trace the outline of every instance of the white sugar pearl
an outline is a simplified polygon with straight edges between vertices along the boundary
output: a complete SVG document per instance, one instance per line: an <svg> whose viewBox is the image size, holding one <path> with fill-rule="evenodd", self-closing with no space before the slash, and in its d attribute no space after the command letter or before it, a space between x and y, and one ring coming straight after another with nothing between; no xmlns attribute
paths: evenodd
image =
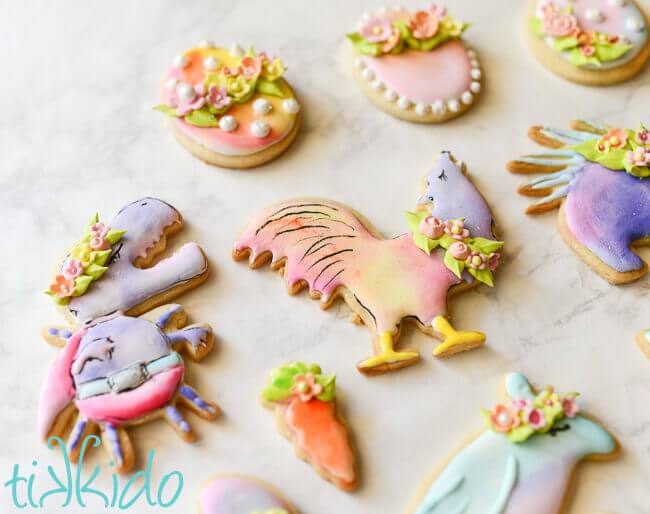
<svg viewBox="0 0 650 514"><path fill-rule="evenodd" d="M459 111L461 107L460 103L458 99L452 99L447 102L448 107L451 112L457 112Z"/></svg>
<svg viewBox="0 0 650 514"><path fill-rule="evenodd" d="M289 99L285 99L283 102L283 108L287 113L292 114L297 114L300 110L300 106L296 99L295 98L291 98Z"/></svg>
<svg viewBox="0 0 650 514"><path fill-rule="evenodd" d="M223 131L227 132L231 132L237 128L238 124L233 116L228 115L222 117L219 122L219 126Z"/></svg>
<svg viewBox="0 0 650 514"><path fill-rule="evenodd" d="M468 49L467 52L468 57L471 59L476 59L477 55L475 51L470 49Z"/></svg>
<svg viewBox="0 0 650 514"><path fill-rule="evenodd" d="M220 60L215 57L216 56L210 55L204 61L204 68L210 71L213 71L217 69L221 64Z"/></svg>
<svg viewBox="0 0 650 514"><path fill-rule="evenodd" d="M476 68L477 69L472 69L470 73L472 78L476 80L480 80L482 76L482 73L480 69Z"/></svg>
<svg viewBox="0 0 650 514"><path fill-rule="evenodd" d="M411 102L412 103L410 99L402 96L398 98L397 105L402 109L407 109L411 106Z"/></svg>
<svg viewBox="0 0 650 514"><path fill-rule="evenodd" d="M355 60L355 66L360 69L361 69L365 68L366 64L365 60L361 57L357 57Z"/></svg>
<svg viewBox="0 0 650 514"><path fill-rule="evenodd" d="M479 68L480 65L478 60L476 59L472 59L471 61L470 59L470 64L471 68L475 68L473 69Z"/></svg>
<svg viewBox="0 0 650 514"><path fill-rule="evenodd" d="M638 18L630 17L625 22L625 24L626 28L632 31L640 31L644 28L644 24L642 20Z"/></svg>
<svg viewBox="0 0 650 514"><path fill-rule="evenodd" d="M462 103L468 105L472 103L473 101L473 96L471 92L470 91L466 91L462 93L461 98Z"/></svg>
<svg viewBox="0 0 650 514"><path fill-rule="evenodd" d="M375 77L374 71L368 68L365 68L362 72L362 76L364 79L369 81L374 79Z"/></svg>
<svg viewBox="0 0 650 514"><path fill-rule="evenodd" d="M259 98L253 102L253 109L257 114L264 115L268 114L272 110L272 106L270 102L263 98Z"/></svg>
<svg viewBox="0 0 650 514"><path fill-rule="evenodd" d="M376 80L371 83L371 87L376 90L379 91L383 89L384 87L384 85L381 81L377 80Z"/></svg>
<svg viewBox="0 0 650 514"><path fill-rule="evenodd" d="M509 424L511 420L511 416L509 414L502 412L497 416L497 420L499 424L503 426Z"/></svg>
<svg viewBox="0 0 650 514"><path fill-rule="evenodd" d="M270 130L270 126L265 121L259 120L255 120L251 125L251 131L256 137L261 138L265 137L269 134Z"/></svg>
<svg viewBox="0 0 650 514"><path fill-rule="evenodd" d="M178 88L178 93L181 99L187 102L191 102L196 97L196 92L194 88L191 84L186 83Z"/></svg>
<svg viewBox="0 0 650 514"><path fill-rule="evenodd" d="M602 13L599 9L595 8L590 8L585 11L585 17L589 20L593 22L598 23L602 22L604 19L604 17Z"/></svg>
<svg viewBox="0 0 650 514"><path fill-rule="evenodd" d="M173 63L174 67L179 68L184 68L188 66L190 62L188 58L183 55L179 55L174 58Z"/></svg>
<svg viewBox="0 0 650 514"><path fill-rule="evenodd" d="M239 44L235 43L231 45L230 54L232 57L239 58L243 57L245 53L243 48L239 45Z"/></svg>
<svg viewBox="0 0 650 514"><path fill-rule="evenodd" d="M438 100L432 104L431 108L433 113L437 115L441 115L445 113L447 109L446 105L442 100Z"/></svg>
<svg viewBox="0 0 650 514"><path fill-rule="evenodd" d="M610 0L609 3L614 6L621 7L625 6L626 4L626 0Z"/></svg>
<svg viewBox="0 0 650 514"><path fill-rule="evenodd" d="M477 82L475 81L470 84L470 91L473 93L479 93L481 89L481 86L480 82Z"/></svg>
<svg viewBox="0 0 650 514"><path fill-rule="evenodd" d="M179 79L175 78L171 78L166 82L166 86L165 86L167 90L172 91L176 89L180 82Z"/></svg>
<svg viewBox="0 0 650 514"><path fill-rule="evenodd" d="M212 49L216 47L215 42L211 40L202 40L199 44L200 47L203 48L208 49Z"/></svg>
<svg viewBox="0 0 650 514"><path fill-rule="evenodd" d="M397 96L397 94L394 90L390 89L386 89L384 96L386 100L391 102L396 100Z"/></svg>
<svg viewBox="0 0 650 514"><path fill-rule="evenodd" d="M427 114L429 110L429 106L427 104L419 103L415 106L415 110L418 115L423 116Z"/></svg>

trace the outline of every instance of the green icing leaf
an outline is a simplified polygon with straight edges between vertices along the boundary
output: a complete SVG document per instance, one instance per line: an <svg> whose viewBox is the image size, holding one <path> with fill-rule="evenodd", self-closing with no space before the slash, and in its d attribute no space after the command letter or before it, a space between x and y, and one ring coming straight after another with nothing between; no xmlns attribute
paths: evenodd
<svg viewBox="0 0 650 514"><path fill-rule="evenodd" d="M516 428L507 433L507 436L510 441L516 443L523 442L536 432L530 426L525 424L521 424Z"/></svg>
<svg viewBox="0 0 650 514"><path fill-rule="evenodd" d="M104 251L100 251L94 252L95 255L92 263L102 266L105 264L112 251L110 250L102 250Z"/></svg>
<svg viewBox="0 0 650 514"><path fill-rule="evenodd" d="M177 117L176 113L176 109L168 106L165 104L159 104L161 105L154 106L153 109L162 112L168 116Z"/></svg>
<svg viewBox="0 0 650 514"><path fill-rule="evenodd" d="M109 244L113 245L118 242L127 231L123 230L122 230L113 229L109 230L106 236L106 240L110 243Z"/></svg>
<svg viewBox="0 0 650 514"><path fill-rule="evenodd" d="M323 388L323 392L316 397L322 401L328 402L332 401L335 397L335 374L329 375L316 375L316 380Z"/></svg>
<svg viewBox="0 0 650 514"><path fill-rule="evenodd" d="M262 396L268 401L273 402L277 402L282 401L288 398L292 394L289 389L280 388L272 384L265 387L262 392Z"/></svg>
<svg viewBox="0 0 650 514"><path fill-rule="evenodd" d="M598 43L596 46L596 52L595 54L600 61L601 62L606 62L615 60L621 57L629 50L633 47L633 45L629 45L617 43Z"/></svg>
<svg viewBox="0 0 650 514"><path fill-rule="evenodd" d="M407 220L407 223L411 232L415 233L413 234L419 233L419 225L423 219L429 216L428 212L421 211L423 212L415 212L405 211L404 213Z"/></svg>
<svg viewBox="0 0 650 514"><path fill-rule="evenodd" d="M542 20L538 18L527 18L527 24L529 28L533 33L539 37L544 37L545 33L542 27Z"/></svg>
<svg viewBox="0 0 650 514"><path fill-rule="evenodd" d="M195 110L186 115L184 119L188 123L195 126L202 127L213 127L218 126L218 120L210 112L205 106L198 110Z"/></svg>
<svg viewBox="0 0 650 514"><path fill-rule="evenodd" d="M435 48L441 44L449 40L450 36L439 31L434 37L426 40L422 40L420 43L420 49L424 51L429 51Z"/></svg>
<svg viewBox="0 0 650 514"><path fill-rule="evenodd" d="M457 240L453 238L446 233L442 233L444 234L439 238L440 244L443 248L449 248L449 246L455 242L457 242Z"/></svg>
<svg viewBox="0 0 650 514"><path fill-rule="evenodd" d="M323 401L331 401L335 396L335 375L322 375L321 367L316 364L308 364L297 361L290 366L286 366L275 368L271 371L271 383L264 388L261 395L268 401L275 402L284 400L288 398L292 395L291 388L294 383L294 377L299 374L313 373L315 377L316 382L323 386L323 392L316 397Z"/></svg>
<svg viewBox="0 0 650 514"><path fill-rule="evenodd" d="M382 49L382 45L379 43L373 43L367 40L357 32L354 33L346 34L346 36L360 53L366 55L370 55L376 57L381 56L383 52Z"/></svg>
<svg viewBox="0 0 650 514"><path fill-rule="evenodd" d="M553 46L555 50L560 51L565 51L578 46L579 44L577 38L570 36L565 37L553 38Z"/></svg>
<svg viewBox="0 0 650 514"><path fill-rule="evenodd" d="M641 178L645 178L650 176L650 168L648 167L641 167L630 165L629 169L628 170L628 165L626 162L626 171L630 174L636 177Z"/></svg>
<svg viewBox="0 0 650 514"><path fill-rule="evenodd" d="M448 269L450 269L459 279L465 266L463 261L458 260L453 257L449 251L445 252L444 263Z"/></svg>
<svg viewBox="0 0 650 514"><path fill-rule="evenodd" d="M476 237L468 244L472 250L477 250L485 254L489 254L496 251L503 246L504 242L490 240L480 237Z"/></svg>
<svg viewBox="0 0 650 514"><path fill-rule="evenodd" d="M575 151L584 157L588 160L592 162L596 162L599 154L598 150L596 149L597 139L593 139L576 145L569 146L569 150L570 149Z"/></svg>
<svg viewBox="0 0 650 514"><path fill-rule="evenodd" d="M626 160L626 151L622 149L615 149L605 153L600 153L597 158L596 161L604 166L613 170L620 170L624 169L624 163Z"/></svg>
<svg viewBox="0 0 650 514"><path fill-rule="evenodd" d="M264 77L260 77L256 85L256 88L259 93L280 97L284 96L281 88L277 85L275 81L272 81Z"/></svg>
<svg viewBox="0 0 650 514"><path fill-rule="evenodd" d="M90 276L94 280L98 280L108 268L108 267L101 266L93 263L88 266L84 271L84 274Z"/></svg>
<svg viewBox="0 0 650 514"><path fill-rule="evenodd" d="M70 301L70 297L60 298L58 298L54 292L50 290L46 290L48 291L45 291L45 294L49 295L56 304L61 305L67 305Z"/></svg>
<svg viewBox="0 0 650 514"><path fill-rule="evenodd" d="M251 45L246 52L245 56L251 57L255 57L256 56L255 54L253 45Z"/></svg>
<svg viewBox="0 0 650 514"><path fill-rule="evenodd" d="M77 297L83 295L86 291L93 280L92 276L86 275L82 275L77 277L75 281L75 290L72 296Z"/></svg>
<svg viewBox="0 0 650 514"><path fill-rule="evenodd" d="M569 60L575 65L580 67L581 66L591 65L600 66L600 61L595 55L588 57L583 54L579 48L573 48L569 54Z"/></svg>
<svg viewBox="0 0 650 514"><path fill-rule="evenodd" d="M491 270L487 266L484 270L480 270L470 267L466 267L467 271L477 280L488 285L488 286L493 287L493 276Z"/></svg>

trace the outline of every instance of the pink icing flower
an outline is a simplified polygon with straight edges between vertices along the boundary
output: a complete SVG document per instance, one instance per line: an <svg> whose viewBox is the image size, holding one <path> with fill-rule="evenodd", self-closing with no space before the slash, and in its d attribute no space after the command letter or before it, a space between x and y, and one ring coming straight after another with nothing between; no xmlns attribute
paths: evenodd
<svg viewBox="0 0 650 514"><path fill-rule="evenodd" d="M578 411L579 411L579 407L574 396L567 396L562 398L562 403L563 411L564 415L570 418L574 418Z"/></svg>
<svg viewBox="0 0 650 514"><path fill-rule="evenodd" d="M586 56L589 57L593 56L595 53L595 47L592 45L581 46L580 49L581 53Z"/></svg>
<svg viewBox="0 0 650 514"><path fill-rule="evenodd" d="M219 88L215 84L211 84L209 88L208 100L214 107L218 109L222 109L232 103L232 98L228 96L228 92L227 87L224 86Z"/></svg>
<svg viewBox="0 0 650 514"><path fill-rule="evenodd" d="M57 275L55 278L55 283L51 284L49 288L51 292L54 292L57 298L61 299L72 296L75 290L75 280L72 278L67 278L62 275Z"/></svg>
<svg viewBox="0 0 650 514"><path fill-rule="evenodd" d="M520 425L521 420L516 410L512 409L501 404L498 404L495 408L494 412L489 416L489 420L496 431L506 433Z"/></svg>
<svg viewBox="0 0 650 514"><path fill-rule="evenodd" d="M644 128L642 129L636 133L637 141L642 144L644 145L649 143L650 141L650 135L647 129Z"/></svg>
<svg viewBox="0 0 650 514"><path fill-rule="evenodd" d="M443 235L444 229L444 224L437 218L431 216L427 216L421 221L419 226L419 230L422 234L430 239L436 239Z"/></svg>
<svg viewBox="0 0 650 514"><path fill-rule="evenodd" d="M62 267L61 274L67 279L73 279L79 276L83 273L83 264L80 260L72 258L68 258L65 262Z"/></svg>
<svg viewBox="0 0 650 514"><path fill-rule="evenodd" d="M636 166L646 166L650 159L650 153L644 153L644 147L639 147L634 150L626 152L626 160L630 163Z"/></svg>
<svg viewBox="0 0 650 514"><path fill-rule="evenodd" d="M550 13L555 11L555 8L552 2L544 2L540 7L541 12L544 13Z"/></svg>
<svg viewBox="0 0 650 514"><path fill-rule="evenodd" d="M242 60L241 66L239 68L239 73L244 76L248 80L253 80L261 74L262 70L262 59L249 56L245 56Z"/></svg>
<svg viewBox="0 0 650 514"><path fill-rule="evenodd" d="M487 257L479 251L472 251L466 261L466 265L474 269L483 270L485 269L487 261Z"/></svg>
<svg viewBox="0 0 650 514"><path fill-rule="evenodd" d="M428 7L427 12L433 16L435 16L438 20L442 20L445 16L447 14L447 10L446 7L435 5L437 4L432 4Z"/></svg>
<svg viewBox="0 0 650 514"><path fill-rule="evenodd" d="M499 263L500 255L499 253L492 252L494 253L490 253L487 260L487 264L490 270L494 270L498 267Z"/></svg>
<svg viewBox="0 0 650 514"><path fill-rule="evenodd" d="M373 43L377 43L386 41L391 36L392 32L391 22L388 18L378 17L372 17L366 21L360 31L361 36Z"/></svg>
<svg viewBox="0 0 650 514"><path fill-rule="evenodd" d="M319 395L322 393L323 389L322 385L316 382L314 374L310 372L305 375L299 374L294 377L294 383L291 387L291 392L300 396L301 401L306 402Z"/></svg>
<svg viewBox="0 0 650 514"><path fill-rule="evenodd" d="M626 130L613 128L606 134L602 137L601 141L608 141L611 148L623 148L627 143L628 134Z"/></svg>
<svg viewBox="0 0 650 514"><path fill-rule="evenodd" d="M412 31L413 36L417 39L422 40L432 38L439 31L439 22L437 16L431 14L425 11L418 11L411 15L407 23L408 28Z"/></svg>
<svg viewBox="0 0 650 514"><path fill-rule="evenodd" d="M470 236L469 230L464 227L464 221L460 220L456 220L454 221L449 221L445 222L444 230L447 234L453 238L458 240L462 240Z"/></svg>
<svg viewBox="0 0 650 514"><path fill-rule="evenodd" d="M593 33L589 32L582 31L581 29L576 29L572 34L577 38L579 45L585 46L590 45L594 42L595 38Z"/></svg>
<svg viewBox="0 0 650 514"><path fill-rule="evenodd" d="M462 260L466 259L470 255L470 251L471 251L469 247L466 243L462 242L455 242L450 245L448 249L450 253L455 259Z"/></svg>
<svg viewBox="0 0 650 514"><path fill-rule="evenodd" d="M571 35L574 30L577 26L577 21L574 15L552 11L547 11L543 13L542 23L543 29L546 34L552 37L562 37Z"/></svg>
<svg viewBox="0 0 650 514"><path fill-rule="evenodd" d="M106 239L102 237L93 237L89 243L90 247L93 251L100 251L110 249L111 247L110 243Z"/></svg>
<svg viewBox="0 0 650 514"><path fill-rule="evenodd" d="M512 407L518 412L525 410L528 407L532 404L532 402L521 397L512 400Z"/></svg>
<svg viewBox="0 0 650 514"><path fill-rule="evenodd" d="M205 96L206 92L206 88L204 84L200 83L194 87L195 94L192 100L186 101L179 97L179 104L176 110L176 116L184 116L195 110L202 108L206 100Z"/></svg>
<svg viewBox="0 0 650 514"><path fill-rule="evenodd" d="M620 36L613 34L609 34L611 35L608 35L607 39L609 43L616 43L620 40Z"/></svg>
<svg viewBox="0 0 650 514"><path fill-rule="evenodd" d="M100 222L94 224L89 227L89 231L93 237L106 237L107 233L108 233L109 229L104 223Z"/></svg>
<svg viewBox="0 0 650 514"><path fill-rule="evenodd" d="M530 425L530 427L536 430L539 429L544 428L547 424L543 411L540 409L532 408L528 407L524 412L524 421Z"/></svg>
<svg viewBox="0 0 650 514"><path fill-rule="evenodd" d="M384 53L388 53L396 47L399 43L401 39L401 32L397 29L392 29L391 35L382 46L382 50Z"/></svg>

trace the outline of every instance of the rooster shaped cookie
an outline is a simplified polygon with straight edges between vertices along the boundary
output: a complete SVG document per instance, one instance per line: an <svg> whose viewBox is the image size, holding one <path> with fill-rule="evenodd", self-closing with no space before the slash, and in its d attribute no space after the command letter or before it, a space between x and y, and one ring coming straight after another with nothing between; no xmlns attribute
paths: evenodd
<svg viewBox="0 0 650 514"><path fill-rule="evenodd" d="M650 244L650 133L641 125L635 130L618 129L581 121L573 121L571 131L538 126L530 128L529 137L540 144L551 148L541 153L525 156L508 163L508 170L514 173L545 173L518 189L523 195L543 198L527 208L527 214L536 214L559 207L558 228L563 239L589 266L611 283L618 284L635 281L647 272L648 265L633 251L632 247Z"/></svg>
<svg viewBox="0 0 650 514"><path fill-rule="evenodd" d="M441 357L476 348L485 342L485 335L478 332L456 332L446 317L448 296L453 292L481 282L493 285L493 271L498 265L502 243L495 237L493 217L485 201L466 176L463 164L454 160L449 152L441 152L432 170L425 176L426 190L414 212L405 213L410 231L391 239L384 239L370 223L350 208L330 200L303 198L283 201L261 211L247 225L234 244L233 257L237 262L248 258L250 268L258 268L270 260L272 269L283 270L288 293L295 294L308 285L311 298L321 300L321 308L327 309L337 297L342 297L353 312L352 321L364 323L373 333L374 356L358 363L357 368L364 374L378 374L413 364L420 358L417 350L395 351L394 345L399 337L404 320L412 321L425 333L444 340L434 351L434 355Z"/></svg>

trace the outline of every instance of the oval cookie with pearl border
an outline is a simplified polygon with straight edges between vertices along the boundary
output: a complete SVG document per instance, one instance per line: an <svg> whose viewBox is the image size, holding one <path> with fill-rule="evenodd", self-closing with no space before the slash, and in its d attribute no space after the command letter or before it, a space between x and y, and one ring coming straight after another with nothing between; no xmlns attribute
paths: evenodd
<svg viewBox="0 0 650 514"><path fill-rule="evenodd" d="M241 169L259 166L273 159L286 150L296 137L300 124L300 105L292 89L282 76L286 70L281 59L262 52L256 53L251 46L247 51L237 44L228 49L218 47L211 41L203 41L199 45L175 57L164 79L161 93L162 103L153 108L165 114L172 133L179 143L191 153L207 163L223 167Z"/></svg>
<svg viewBox="0 0 650 514"><path fill-rule="evenodd" d="M352 45L353 75L364 93L372 103L384 111L402 120L419 123L437 123L446 121L461 115L473 105L481 92L483 77L476 53L460 39L468 24L449 15L445 8L431 5L428 9L414 12L403 9L384 9L376 14L366 13L356 32L346 34Z"/></svg>
<svg viewBox="0 0 650 514"><path fill-rule="evenodd" d="M568 80L585 85L604 86L628 80L642 69L650 54L650 42L648 38L647 17L633 0L532 0L527 15L526 41L536 59L548 70Z"/></svg>

